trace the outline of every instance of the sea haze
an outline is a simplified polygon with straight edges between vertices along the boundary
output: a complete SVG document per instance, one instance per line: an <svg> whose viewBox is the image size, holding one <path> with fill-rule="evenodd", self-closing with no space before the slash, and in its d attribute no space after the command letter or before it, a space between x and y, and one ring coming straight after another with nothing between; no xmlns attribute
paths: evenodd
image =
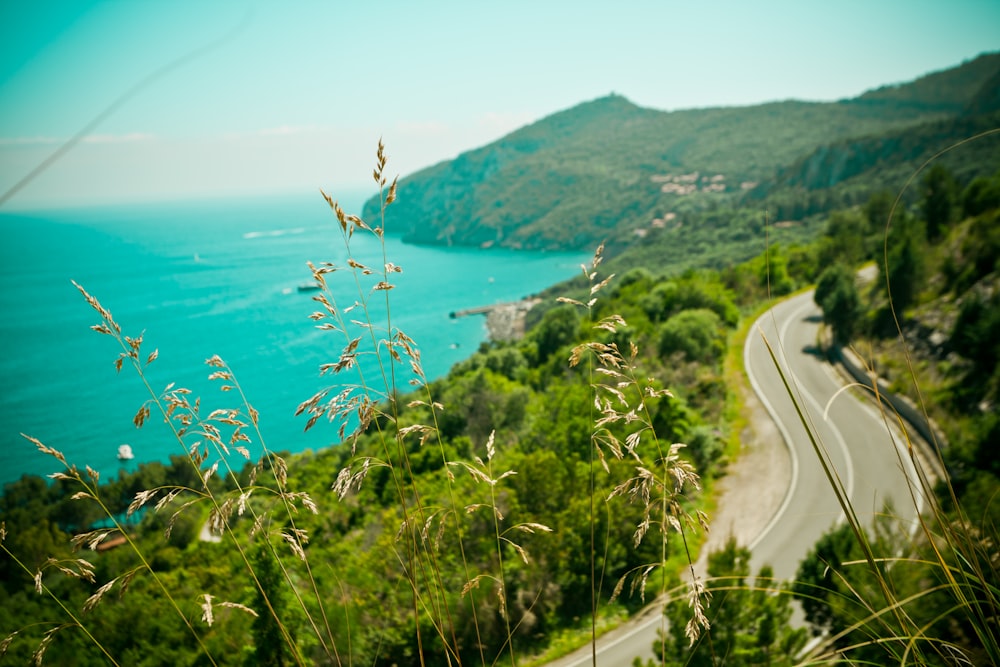
<svg viewBox="0 0 1000 667"><path fill-rule="evenodd" d="M216 407L240 407L237 394L219 392L219 382L208 382L207 358L219 354L233 369L251 404L261 413L260 424L269 450L296 452L335 444L336 430L324 422L304 434L305 418L292 416L297 405L325 386L356 381L356 375L319 377L318 365L336 361L344 344L343 333L318 330L308 315L319 309L310 292L299 292L298 285L312 281L306 261L346 266L347 255L336 220L320 196L292 198L194 202L0 215L0 342L0 379L0 484L27 474L47 475L61 466L18 434L25 433L58 450L80 468L87 464L107 476L149 460L164 460L183 451L154 410L152 420L138 431L131 419L150 395L128 364L117 375L113 366L120 350L113 339L88 329L100 319L71 284L75 279L111 311L127 336L144 335L143 359L156 348L159 357L147 369L148 382L157 393L173 382L203 398L203 414ZM388 236L385 259L403 268L389 293L392 322L418 343L428 377L441 377L456 362L470 355L486 337L484 317L448 318L453 310L519 299L575 274L586 255L412 246ZM384 264L380 246L373 237L358 232L351 241L355 259L375 268ZM327 276L341 309L358 300L354 278L346 271ZM119 444L131 444L137 459L123 464L115 458ZM342 202L348 212L360 211L361 198ZM251 451L255 459L261 450L255 436ZM357 309L349 317L364 319Z"/></svg>

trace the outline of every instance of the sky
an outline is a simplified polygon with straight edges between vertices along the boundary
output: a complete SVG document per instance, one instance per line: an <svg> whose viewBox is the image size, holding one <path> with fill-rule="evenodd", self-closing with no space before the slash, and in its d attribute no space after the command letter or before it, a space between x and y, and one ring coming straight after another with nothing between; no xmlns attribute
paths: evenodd
<svg viewBox="0 0 1000 667"><path fill-rule="evenodd" d="M417 1L401 2L181 0L0 1L0 211L136 201L317 192L316 188L356 192L369 188L377 141L385 141L389 174L407 174L491 142L545 116L614 92L641 106L664 110L753 104L784 99L832 101L957 65L984 52L1000 50L1000 4L997 0L685 1Z"/></svg>

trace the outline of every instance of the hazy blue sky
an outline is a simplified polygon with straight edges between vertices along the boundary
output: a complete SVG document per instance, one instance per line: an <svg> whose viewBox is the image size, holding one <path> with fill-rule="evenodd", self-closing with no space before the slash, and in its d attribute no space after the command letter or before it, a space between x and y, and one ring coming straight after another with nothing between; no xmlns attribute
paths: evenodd
<svg viewBox="0 0 1000 667"><path fill-rule="evenodd" d="M521 2L365 2L182 0L113 0L94 2L0 0L0 195L139 82L147 83L89 132L79 144L6 204L7 209L40 205L225 194L352 189L368 184L377 138L385 137L392 173L405 174L489 142L526 123L613 91L640 105L666 110L723 105L744 105L780 99L833 100L958 64L983 52L1000 50L1000 0L685 1Z"/></svg>

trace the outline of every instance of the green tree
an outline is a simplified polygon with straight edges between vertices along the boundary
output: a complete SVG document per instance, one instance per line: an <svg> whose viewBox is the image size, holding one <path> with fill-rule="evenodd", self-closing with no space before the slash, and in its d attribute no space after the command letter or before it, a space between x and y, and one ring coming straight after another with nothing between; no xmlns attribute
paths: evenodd
<svg viewBox="0 0 1000 667"><path fill-rule="evenodd" d="M894 200L892 193L886 190L881 190L872 194L864 207L864 213L868 228L866 233L873 234L882 235L889 221L889 215L891 211Z"/></svg>
<svg viewBox="0 0 1000 667"><path fill-rule="evenodd" d="M994 293L991 297L972 292L963 301L951 337L951 345L956 352L972 361L984 371L992 371L1000 361L1000 294Z"/></svg>
<svg viewBox="0 0 1000 667"><path fill-rule="evenodd" d="M920 627L922 632L952 615L960 617L946 593L922 594L928 587L928 579L939 576L930 565L936 556L923 559L913 556L913 544L905 538L888 507L877 515L861 537L868 545L874 561L869 562L852 526L847 521L825 533L801 563L792 588L815 635L833 636L833 646L844 651L851 664L898 664L903 653L911 649L912 664L926 664L924 651L936 651L936 647L917 642L911 645L908 638ZM928 631L925 637L941 637L940 629ZM915 602L905 603L912 596Z"/></svg>
<svg viewBox="0 0 1000 667"><path fill-rule="evenodd" d="M1000 208L1000 174L989 177L979 177L973 180L964 190L961 197L963 213L967 217L976 216L993 209Z"/></svg>
<svg viewBox="0 0 1000 667"><path fill-rule="evenodd" d="M676 600L667 606L668 632L654 646L654 653L663 658L662 664L713 667L719 664L736 667L744 665L794 665L794 657L806 641L805 630L791 628L788 622L791 616L791 594L775 582L771 568L763 566L754 581L750 584L750 551L730 537L723 548L709 554L706 586L713 596L706 612L711 627L692 645L684 631L690 611L685 600Z"/></svg>
<svg viewBox="0 0 1000 667"><path fill-rule="evenodd" d="M636 295L641 307L651 322L662 322L681 311L702 308L714 311L727 326L735 326L739 318L739 310L733 301L733 294L719 279L718 275L707 275L690 272L680 278L659 283L643 296Z"/></svg>
<svg viewBox="0 0 1000 667"><path fill-rule="evenodd" d="M684 440L687 445L687 451L691 457L696 468L703 478L713 476L724 463L724 456L725 444L720 433L717 428L705 425L700 425L692 428Z"/></svg>
<svg viewBox="0 0 1000 667"><path fill-rule="evenodd" d="M818 281L813 300L822 308L824 322L831 327L835 341L846 344L855 332L858 320L862 312L860 300L853 272L842 264L836 264L824 270Z"/></svg>
<svg viewBox="0 0 1000 667"><path fill-rule="evenodd" d="M923 240L923 230L918 220L908 216L900 216L898 222L893 224L887 240L888 248L886 261L880 262L882 284L887 284L891 294L891 306L899 317L902 317L903 311L915 303L924 280L925 254L925 244ZM884 323L892 320L887 312L882 318ZM882 326L883 332L887 328Z"/></svg>
<svg viewBox="0 0 1000 667"><path fill-rule="evenodd" d="M926 227L928 239L932 241L938 240L956 218L957 186L951 173L942 164L934 164L923 177L921 190L922 198L921 205Z"/></svg>
<svg viewBox="0 0 1000 667"><path fill-rule="evenodd" d="M680 312L667 320L660 331L659 350L661 355L669 356L680 351L690 361L712 364L719 360L725 352L726 332L718 315L714 311L700 308Z"/></svg>
<svg viewBox="0 0 1000 667"><path fill-rule="evenodd" d="M443 435L449 438L464 435L474 442L485 442L491 431L495 430L499 433L514 433L519 429L526 413L526 408L532 397L531 391L526 387L486 368L480 368L465 375L453 377L451 385L441 396L449 409L439 415L439 427Z"/></svg>
<svg viewBox="0 0 1000 667"><path fill-rule="evenodd" d="M951 252L946 257L943 271L950 287L958 295L968 290L976 283L990 274L1000 270L1000 209L995 209L971 219L961 235L961 245L958 253Z"/></svg>
<svg viewBox="0 0 1000 667"><path fill-rule="evenodd" d="M254 589L254 601L252 607L257 613L252 625L254 645L252 657L247 663L256 667L281 667L289 662L289 647L281 627L285 619L284 582L274 555L266 545L260 543L252 553L252 561L259 587Z"/></svg>
<svg viewBox="0 0 1000 667"><path fill-rule="evenodd" d="M997 367L1000 363L1000 293L995 293L990 296L975 291L967 294L963 300L950 339L950 348L970 362L963 379L963 385L956 392L956 398L968 395L975 396L977 403L983 401L984 395L988 399L995 399L1000 389L1000 372Z"/></svg>
<svg viewBox="0 0 1000 667"><path fill-rule="evenodd" d="M848 598L843 597L839 580L842 564L860 556L854 536L849 525L845 524L824 534L801 563L792 589L800 602L814 635L828 633L838 628L845 613L842 608Z"/></svg>
<svg viewBox="0 0 1000 667"><path fill-rule="evenodd" d="M530 332L528 339L537 345L537 360L540 365L562 347L574 341L579 324L579 316L575 307L567 304L556 307L547 312L539 323Z"/></svg>
<svg viewBox="0 0 1000 667"><path fill-rule="evenodd" d="M869 222L862 213L856 210L836 211L831 214L820 242L819 260L820 266L830 266L836 263L852 265L865 261L869 254L869 249L866 241L868 236Z"/></svg>
<svg viewBox="0 0 1000 667"><path fill-rule="evenodd" d="M771 296L782 296L788 294L795 289L795 284L788 271L787 259L781 247L775 243L769 250L759 278L762 285L767 287Z"/></svg>

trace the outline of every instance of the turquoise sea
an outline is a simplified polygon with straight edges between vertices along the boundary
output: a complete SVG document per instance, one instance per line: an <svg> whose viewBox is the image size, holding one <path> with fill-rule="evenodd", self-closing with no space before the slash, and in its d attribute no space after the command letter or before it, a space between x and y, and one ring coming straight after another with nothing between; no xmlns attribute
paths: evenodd
<svg viewBox="0 0 1000 667"><path fill-rule="evenodd" d="M100 319L70 282L75 279L108 308L128 336L144 335L143 356L157 349L159 358L147 368L149 383L158 392L173 382L203 398L203 414L214 407L239 407L236 394L219 392L219 382L208 382L205 360L217 354L231 366L252 405L259 411L261 428L269 450L297 452L336 444L336 429L322 422L304 434L305 417L293 417L297 405L325 386L355 377L319 377L319 364L337 361L345 339L335 332L320 331L307 316L318 309L310 293L296 289L311 280L307 260L345 265L347 256L335 217L319 195L281 198L140 205L0 214L0 485L27 473L45 475L59 469L58 461L40 453L20 433L34 436L79 466L89 465L106 477L144 461L167 459L182 449L155 414L142 430L134 428L132 418L149 395L134 371L126 367L117 375L113 364L120 350L113 339L89 330ZM451 311L519 299L575 274L587 255L410 246L389 235L386 240L387 260L403 268L389 293L392 322L418 343L428 376L442 377L453 364L471 354L486 337L484 317L448 318ZM356 260L377 268L383 264L381 249L374 238L355 233L351 246ZM327 277L342 308L358 299L353 277L345 271ZM123 464L116 456L120 444L130 444L137 458ZM340 201L348 212L359 212L362 196ZM256 440L250 448L255 459L261 451Z"/></svg>

